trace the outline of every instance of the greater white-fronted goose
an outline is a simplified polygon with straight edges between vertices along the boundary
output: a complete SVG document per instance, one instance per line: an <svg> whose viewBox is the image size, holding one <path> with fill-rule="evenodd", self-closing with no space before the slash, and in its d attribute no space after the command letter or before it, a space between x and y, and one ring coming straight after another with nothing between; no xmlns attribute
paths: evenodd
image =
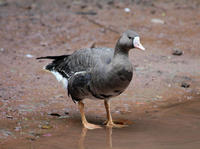
<svg viewBox="0 0 200 149"><path fill-rule="evenodd" d="M83 100L87 98L97 100L104 100L104 102L107 114L107 119L106 126L113 127L119 127L119 125L115 124L112 119L110 111L110 101L111 97L117 96L121 94L125 90L129 84L132 78L133 70L131 62L129 60L129 50L135 48L145 50L145 49L141 44L139 35L135 32L131 30L127 30L127 31L123 33L117 42L114 49L110 48L87 48L76 51L70 55L52 56L40 57L36 59L53 59L53 61L44 68L48 70L54 74L59 82L62 82L64 86L68 91L68 93L71 97L74 102L78 102L80 113L81 113L82 123L85 128L91 129L100 128L100 126L89 123L88 122L85 117L84 110L84 105Z"/></svg>

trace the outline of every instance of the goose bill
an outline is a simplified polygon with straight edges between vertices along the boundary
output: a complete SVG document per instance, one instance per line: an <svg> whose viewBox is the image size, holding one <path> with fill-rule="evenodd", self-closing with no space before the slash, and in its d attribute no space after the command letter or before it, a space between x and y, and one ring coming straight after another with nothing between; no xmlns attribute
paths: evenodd
<svg viewBox="0 0 200 149"><path fill-rule="evenodd" d="M145 49L140 42L140 38L139 37L135 37L133 41L133 43L134 47L144 51Z"/></svg>

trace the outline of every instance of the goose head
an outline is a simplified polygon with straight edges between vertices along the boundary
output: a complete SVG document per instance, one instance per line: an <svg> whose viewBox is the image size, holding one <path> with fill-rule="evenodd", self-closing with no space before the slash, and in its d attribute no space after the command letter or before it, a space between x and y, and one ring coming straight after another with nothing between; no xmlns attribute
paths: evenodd
<svg viewBox="0 0 200 149"><path fill-rule="evenodd" d="M144 51L145 49L140 42L140 38L138 34L134 31L132 30L128 30L122 34L118 41L116 46L118 46L115 48L122 50L128 50L136 48L137 49L142 50Z"/></svg>

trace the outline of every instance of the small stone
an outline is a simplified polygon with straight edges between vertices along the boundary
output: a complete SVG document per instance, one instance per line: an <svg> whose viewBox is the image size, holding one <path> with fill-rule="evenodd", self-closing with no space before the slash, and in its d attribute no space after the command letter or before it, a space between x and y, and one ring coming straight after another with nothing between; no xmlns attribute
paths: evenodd
<svg viewBox="0 0 200 149"><path fill-rule="evenodd" d="M37 139L33 137L27 137L26 139L31 141L35 141Z"/></svg>
<svg viewBox="0 0 200 149"><path fill-rule="evenodd" d="M64 114L69 115L69 112L64 112Z"/></svg>
<svg viewBox="0 0 200 149"><path fill-rule="evenodd" d="M135 70L138 71L142 71L146 68L142 67L136 67Z"/></svg>
<svg viewBox="0 0 200 149"><path fill-rule="evenodd" d="M157 108L158 106L157 105L153 105L153 108Z"/></svg>
<svg viewBox="0 0 200 149"><path fill-rule="evenodd" d="M17 126L16 128L15 126L15 131L20 131L21 130L21 126Z"/></svg>
<svg viewBox="0 0 200 149"><path fill-rule="evenodd" d="M48 43L46 42L40 42L40 45L46 47L44 46L48 46Z"/></svg>
<svg viewBox="0 0 200 149"><path fill-rule="evenodd" d="M97 15L97 12L90 10L91 11L84 12L80 11L76 12L76 14L81 15Z"/></svg>
<svg viewBox="0 0 200 149"><path fill-rule="evenodd" d="M105 33L106 32L105 28L101 28L100 31L100 32Z"/></svg>
<svg viewBox="0 0 200 149"><path fill-rule="evenodd" d="M161 99L164 97L157 95L156 98Z"/></svg>
<svg viewBox="0 0 200 149"><path fill-rule="evenodd" d="M26 57L29 58L33 58L34 56L30 54L26 54Z"/></svg>
<svg viewBox="0 0 200 149"><path fill-rule="evenodd" d="M156 12L156 10L151 10L150 12L151 14L155 14Z"/></svg>
<svg viewBox="0 0 200 149"><path fill-rule="evenodd" d="M79 7L82 9L84 9L88 6L84 4Z"/></svg>
<svg viewBox="0 0 200 149"><path fill-rule="evenodd" d="M117 110L114 112L119 114L120 112L121 111Z"/></svg>
<svg viewBox="0 0 200 149"><path fill-rule="evenodd" d="M7 115L6 118L13 119L13 116Z"/></svg>
<svg viewBox="0 0 200 149"><path fill-rule="evenodd" d="M5 0L0 0L0 6L7 6L8 4L9 3Z"/></svg>
<svg viewBox="0 0 200 149"><path fill-rule="evenodd" d="M6 130L0 129L0 134L4 136L5 137L12 136L13 135L12 132Z"/></svg>
<svg viewBox="0 0 200 149"><path fill-rule="evenodd" d="M129 12L131 11L130 8L124 8L124 11L128 13Z"/></svg>
<svg viewBox="0 0 200 149"><path fill-rule="evenodd" d="M181 56L183 53L183 51L179 50L173 50L172 54L177 56Z"/></svg>
<svg viewBox="0 0 200 149"><path fill-rule="evenodd" d="M160 19L155 18L150 21L153 23L160 24L164 24L165 22L164 21Z"/></svg>
<svg viewBox="0 0 200 149"><path fill-rule="evenodd" d="M171 56L166 57L169 59L171 59Z"/></svg>
<svg viewBox="0 0 200 149"><path fill-rule="evenodd" d="M181 87L185 88L189 88L190 86L191 85L185 82L182 82Z"/></svg>
<svg viewBox="0 0 200 149"><path fill-rule="evenodd" d="M164 18L166 15L166 13L163 12L162 15Z"/></svg>
<svg viewBox="0 0 200 149"><path fill-rule="evenodd" d="M42 135L45 137L49 137L53 135L49 133Z"/></svg>
<svg viewBox="0 0 200 149"><path fill-rule="evenodd" d="M48 115L60 117L61 115L57 113L49 113Z"/></svg>
<svg viewBox="0 0 200 149"><path fill-rule="evenodd" d="M69 118L69 115L63 115L65 116L60 116L59 119L65 119Z"/></svg>
<svg viewBox="0 0 200 149"><path fill-rule="evenodd" d="M30 5L24 8L30 10L35 8L36 6L36 4L31 4L33 5Z"/></svg>
<svg viewBox="0 0 200 149"><path fill-rule="evenodd" d="M2 52L6 50L4 48L0 48L0 52Z"/></svg>
<svg viewBox="0 0 200 149"><path fill-rule="evenodd" d="M109 5L113 5L114 3L114 1L112 0L110 0L106 3Z"/></svg>
<svg viewBox="0 0 200 149"><path fill-rule="evenodd" d="M158 74L162 74L163 72L160 70L157 71Z"/></svg>
<svg viewBox="0 0 200 149"><path fill-rule="evenodd" d="M54 128L52 126L48 125L42 125L41 128L44 129L49 129Z"/></svg>
<svg viewBox="0 0 200 149"><path fill-rule="evenodd" d="M103 7L100 3L96 3L96 6L100 9L104 8Z"/></svg>

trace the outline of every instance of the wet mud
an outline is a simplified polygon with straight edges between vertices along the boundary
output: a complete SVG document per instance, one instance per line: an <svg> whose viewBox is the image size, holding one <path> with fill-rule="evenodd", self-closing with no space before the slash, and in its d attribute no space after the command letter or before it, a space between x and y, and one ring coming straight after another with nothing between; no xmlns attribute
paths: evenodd
<svg viewBox="0 0 200 149"><path fill-rule="evenodd" d="M200 72L200 33L200 4L198 0L186 1L157 0L121 1L74 1L62 0L58 1L46 0L37 1L31 0L0 0L0 149L8 149L12 148L19 149L64 149L68 148L91 149L97 148L102 149L129 149L136 148L169 149L200 148L200 143ZM86 47L114 47L119 35L127 29L133 29L140 34L142 43L146 49L145 53L134 49L130 53L130 58L134 67L134 73L132 82L125 92L111 101L111 109L114 120L118 123L128 124L127 127L119 129L106 127L102 125L105 120L105 109L102 101L86 100L86 115L89 121L101 125L103 129L89 130L82 128L78 109L62 87L51 74L41 70L49 61L41 60L37 61L35 58L40 56L69 54L78 49Z"/></svg>

